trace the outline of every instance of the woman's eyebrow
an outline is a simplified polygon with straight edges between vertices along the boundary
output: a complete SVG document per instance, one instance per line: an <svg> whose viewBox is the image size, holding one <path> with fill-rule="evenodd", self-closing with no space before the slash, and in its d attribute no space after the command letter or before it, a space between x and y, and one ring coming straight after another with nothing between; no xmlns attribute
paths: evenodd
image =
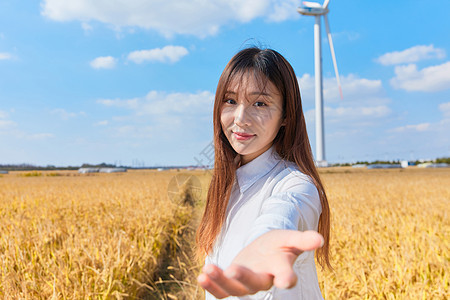
<svg viewBox="0 0 450 300"><path fill-rule="evenodd" d="M268 100L274 98L274 95L272 93L268 93L264 91L254 91L249 93L248 92L248 96L255 97L263 97Z"/></svg>
<svg viewBox="0 0 450 300"><path fill-rule="evenodd" d="M253 91L246 94L249 96L261 96L269 98L273 98L273 95L264 91ZM226 91L225 94L225 96L233 96L237 95L237 92L231 91Z"/></svg>
<svg viewBox="0 0 450 300"><path fill-rule="evenodd" d="M249 95L253 95L266 96L271 96L270 94L263 91L253 91L255 92L250 92Z"/></svg>

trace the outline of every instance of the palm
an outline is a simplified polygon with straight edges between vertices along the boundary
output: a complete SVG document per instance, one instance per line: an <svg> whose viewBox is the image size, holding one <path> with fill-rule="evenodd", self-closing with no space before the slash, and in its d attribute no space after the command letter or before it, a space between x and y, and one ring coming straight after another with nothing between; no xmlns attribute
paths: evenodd
<svg viewBox="0 0 450 300"><path fill-rule="evenodd" d="M256 293L257 291L269 289L273 285L282 288L289 288L295 285L297 278L293 270L292 266L296 258L304 251L310 251L318 248L322 245L323 239L317 232L311 231L302 232L291 230L272 230L258 238L247 246L236 256L231 265L224 272L216 266L212 265L205 266L198 279L200 285L207 290L217 298L223 298L229 296L241 296Z"/></svg>

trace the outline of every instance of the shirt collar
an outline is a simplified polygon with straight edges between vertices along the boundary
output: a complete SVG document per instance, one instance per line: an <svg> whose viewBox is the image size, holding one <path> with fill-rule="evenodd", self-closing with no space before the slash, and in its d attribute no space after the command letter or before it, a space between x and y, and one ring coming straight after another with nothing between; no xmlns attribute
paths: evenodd
<svg viewBox="0 0 450 300"><path fill-rule="evenodd" d="M280 157L274 149L274 145L272 147L248 163L240 167L236 171L236 176L239 187L241 193L243 193L259 179L261 178L271 171L280 160Z"/></svg>

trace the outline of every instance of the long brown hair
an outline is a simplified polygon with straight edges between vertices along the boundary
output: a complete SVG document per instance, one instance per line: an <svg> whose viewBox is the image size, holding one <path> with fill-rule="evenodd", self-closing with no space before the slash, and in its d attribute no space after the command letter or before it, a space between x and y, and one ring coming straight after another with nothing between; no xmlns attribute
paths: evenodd
<svg viewBox="0 0 450 300"><path fill-rule="evenodd" d="M299 86L294 70L284 57L276 51L269 49L262 49L251 47L240 51L231 59L225 68L219 80L216 92L213 115L214 133L215 161L213 174L207 197L206 207L198 229L196 238L199 255L204 255L211 252L215 241L220 232L226 217L226 210L232 187L235 179L236 163L237 154L228 141L222 129L221 122L221 112L226 91L232 80L237 76L251 72L263 80L268 80L276 86L283 99L283 112L285 119L285 125L281 127L273 143L277 152L283 160L294 162L302 172L310 177L318 191L322 208L322 212L319 219L318 231L324 238L325 244L315 252L319 264L323 267L327 266L331 268L329 251L330 229L330 211L326 194L315 165L307 133L305 119L302 108Z"/></svg>

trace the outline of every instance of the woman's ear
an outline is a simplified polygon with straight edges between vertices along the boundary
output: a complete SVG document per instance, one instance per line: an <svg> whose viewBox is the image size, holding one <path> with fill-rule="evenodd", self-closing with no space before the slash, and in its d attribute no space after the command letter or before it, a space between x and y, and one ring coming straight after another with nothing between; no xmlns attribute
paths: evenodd
<svg viewBox="0 0 450 300"><path fill-rule="evenodd" d="M285 126L287 123L286 118L284 118L281 124L281 126Z"/></svg>

